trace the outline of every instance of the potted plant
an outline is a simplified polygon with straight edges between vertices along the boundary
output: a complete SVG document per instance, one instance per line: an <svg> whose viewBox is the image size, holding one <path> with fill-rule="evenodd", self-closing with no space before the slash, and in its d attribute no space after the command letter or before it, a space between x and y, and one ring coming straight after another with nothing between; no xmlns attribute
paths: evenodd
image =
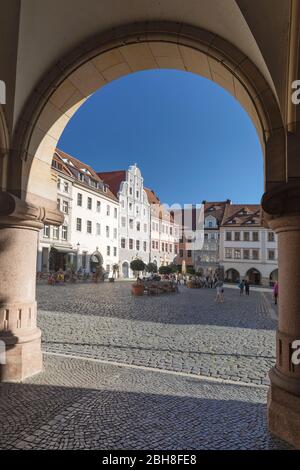
<svg viewBox="0 0 300 470"><path fill-rule="evenodd" d="M146 267L147 272L152 274L156 274L157 272L157 265L155 263L151 262L149 262Z"/></svg>
<svg viewBox="0 0 300 470"><path fill-rule="evenodd" d="M136 283L132 284L132 294L136 296L140 296L144 294L144 286L141 282L139 276L140 272L145 270L145 263L140 259L131 260L130 267L137 277L137 279Z"/></svg>
<svg viewBox="0 0 300 470"><path fill-rule="evenodd" d="M119 266L116 262L114 265L113 263L112 270L113 272L112 277L109 278L109 282L114 282L116 277L119 270Z"/></svg>

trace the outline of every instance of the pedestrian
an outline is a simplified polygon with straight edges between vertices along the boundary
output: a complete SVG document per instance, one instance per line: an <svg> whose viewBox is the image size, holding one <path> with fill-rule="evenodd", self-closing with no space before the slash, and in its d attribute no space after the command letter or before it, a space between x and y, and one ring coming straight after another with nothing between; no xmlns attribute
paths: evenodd
<svg viewBox="0 0 300 470"><path fill-rule="evenodd" d="M279 285L278 281L276 281L273 288L273 293L274 301L275 305L277 305L279 290Z"/></svg>
<svg viewBox="0 0 300 470"><path fill-rule="evenodd" d="M215 287L217 291L217 292L215 300L216 302L220 303L224 302L224 291L223 282L220 280L219 280L215 283Z"/></svg>
<svg viewBox="0 0 300 470"><path fill-rule="evenodd" d="M248 280L245 280L245 294L249 296L250 292L250 284Z"/></svg>
<svg viewBox="0 0 300 470"><path fill-rule="evenodd" d="M244 291L245 283L243 279L241 282L240 280L239 287L240 291L240 295L243 295L244 293Z"/></svg>

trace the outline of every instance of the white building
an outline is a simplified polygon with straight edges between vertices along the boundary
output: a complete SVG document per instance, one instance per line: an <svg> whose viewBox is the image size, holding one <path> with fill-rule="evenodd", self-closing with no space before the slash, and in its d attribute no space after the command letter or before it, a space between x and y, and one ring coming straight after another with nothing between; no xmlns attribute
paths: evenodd
<svg viewBox="0 0 300 470"><path fill-rule="evenodd" d="M203 245L201 250L196 250L194 259L195 259L194 267L196 271L200 271L206 276L211 276L219 269L220 265L220 228L223 218L226 205L231 203L229 199L226 201L213 202L203 201L202 203L204 207L204 236Z"/></svg>
<svg viewBox="0 0 300 470"><path fill-rule="evenodd" d="M150 242L150 261L159 267L168 265L174 262L178 253L179 233L179 226L174 223L174 214L163 205L161 203L158 197L153 190L146 188L145 189L151 207Z"/></svg>
<svg viewBox="0 0 300 470"><path fill-rule="evenodd" d="M71 156L57 149L53 159L52 166L57 174L57 198L58 206L65 215L64 224L60 228L46 226L40 236L38 256L38 271L55 271L59 269L66 270L72 263L77 270L81 268L89 272L94 271L101 266L111 277L113 265L118 263L119 258L118 237L119 202L109 189L92 168Z"/></svg>
<svg viewBox="0 0 300 470"><path fill-rule="evenodd" d="M220 230L220 264L224 267L225 281L236 282L241 279L248 279L251 283L256 284L270 285L276 280L278 275L277 256L277 236L270 230L263 227L261 220L261 209L260 205L242 205L228 204L226 206Z"/></svg>
<svg viewBox="0 0 300 470"><path fill-rule="evenodd" d="M127 171L124 170L98 173L98 175L108 186L119 202L119 256L120 276L126 278L134 276L130 268L130 264L133 259L140 258L147 264L150 262L150 205L144 187L143 178L139 169L136 164L129 167Z"/></svg>

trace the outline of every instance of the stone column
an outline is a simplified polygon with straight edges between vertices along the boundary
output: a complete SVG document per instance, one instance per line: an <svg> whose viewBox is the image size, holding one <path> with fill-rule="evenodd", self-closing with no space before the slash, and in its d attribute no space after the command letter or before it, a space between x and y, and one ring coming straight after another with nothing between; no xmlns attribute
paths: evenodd
<svg viewBox="0 0 300 470"><path fill-rule="evenodd" d="M62 222L62 215L55 211L49 211L24 202L7 192L0 192L0 336L1 346L5 345L5 359L1 355L0 374L1 381L20 381L42 370L41 332L37 325L36 317L37 311L35 295L36 291L36 268L37 244L39 232L45 222L58 225Z"/></svg>
<svg viewBox="0 0 300 470"><path fill-rule="evenodd" d="M263 196L262 205L268 226L276 232L278 236L279 293L278 306L278 328L276 338L276 366L269 372L271 384L268 396L268 418L270 431L300 449L300 365L294 364L292 360L293 348L293 342L300 339L300 185L287 184L267 193Z"/></svg>

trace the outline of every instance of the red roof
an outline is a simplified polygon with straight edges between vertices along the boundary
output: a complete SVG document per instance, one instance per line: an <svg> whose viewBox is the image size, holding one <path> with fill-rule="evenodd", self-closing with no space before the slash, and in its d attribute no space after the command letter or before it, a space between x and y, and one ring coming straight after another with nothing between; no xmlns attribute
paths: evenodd
<svg viewBox="0 0 300 470"><path fill-rule="evenodd" d="M126 180L126 171L124 170L116 170L118 171L106 172L97 172L98 177L100 178L107 184L114 195L117 196L118 193L120 189L121 183Z"/></svg>
<svg viewBox="0 0 300 470"><path fill-rule="evenodd" d="M226 206L222 222L222 226L227 225L242 226L249 225L260 226L262 225L261 218L261 206L258 204L232 204Z"/></svg>

